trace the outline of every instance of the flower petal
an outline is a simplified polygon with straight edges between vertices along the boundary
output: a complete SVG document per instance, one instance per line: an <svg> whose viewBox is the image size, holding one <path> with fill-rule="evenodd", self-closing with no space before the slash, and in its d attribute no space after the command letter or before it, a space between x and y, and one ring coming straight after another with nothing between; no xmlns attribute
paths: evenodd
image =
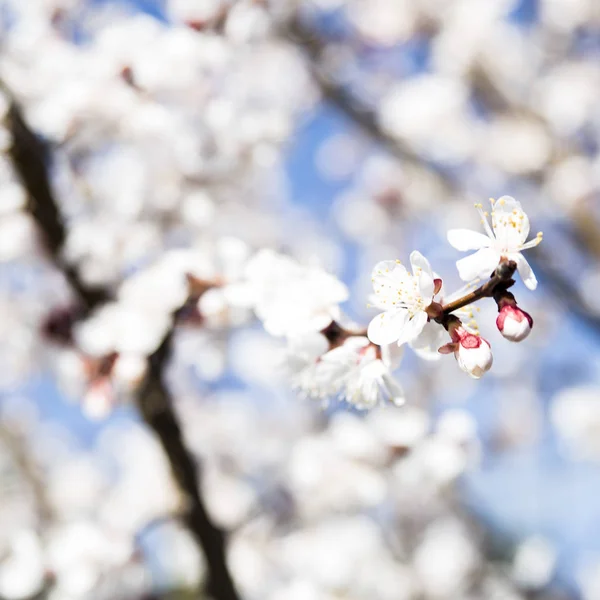
<svg viewBox="0 0 600 600"><path fill-rule="evenodd" d="M438 360L441 356L438 350L448 339L448 334L443 326L435 322L429 321L425 325L422 331L410 344L411 347L419 357L425 360Z"/></svg>
<svg viewBox="0 0 600 600"><path fill-rule="evenodd" d="M372 278L373 286L377 299L377 306L387 303L389 305L397 299L398 291L406 282L410 277L405 267L395 261L381 261L375 267L372 272Z"/></svg>
<svg viewBox="0 0 600 600"><path fill-rule="evenodd" d="M520 247L526 240L529 234L530 228L529 220L520 203L511 196L503 196L495 202L492 213L492 221L494 232L504 251L509 252Z"/></svg>
<svg viewBox="0 0 600 600"><path fill-rule="evenodd" d="M382 357L381 360L386 367L392 371L398 368L402 360L404 353L404 346L399 347L397 344L390 344L381 346L381 353Z"/></svg>
<svg viewBox="0 0 600 600"><path fill-rule="evenodd" d="M405 404L406 400L404 390L397 380L390 374L386 372L381 377L381 387L384 388L386 396L394 405L399 406Z"/></svg>
<svg viewBox="0 0 600 600"><path fill-rule="evenodd" d="M422 331L427 322L428 316L424 311L419 311L410 319L402 329L401 334L398 338L398 345L413 341Z"/></svg>
<svg viewBox="0 0 600 600"><path fill-rule="evenodd" d="M467 229L453 229L448 231L447 236L448 242L456 249L460 251L477 250L491 246L492 241L488 236L478 232Z"/></svg>
<svg viewBox="0 0 600 600"><path fill-rule="evenodd" d="M519 254L510 255L509 258L513 260L517 263L517 268L518 272L527 288L534 291L537 287L538 282L532 269L528 262L523 256L522 254L518 253Z"/></svg>
<svg viewBox="0 0 600 600"><path fill-rule="evenodd" d="M490 248L482 248L475 253L456 262L457 269L462 280L467 281L471 281L477 277L488 277L498 264L501 258L498 252Z"/></svg>
<svg viewBox="0 0 600 600"><path fill-rule="evenodd" d="M433 279L434 275L429 262L419 251L413 251L410 255L410 259L411 267L413 275L417 276L419 270L426 273Z"/></svg>
<svg viewBox="0 0 600 600"><path fill-rule="evenodd" d="M435 284L434 283L434 279L426 272L422 271L419 276L418 282L419 284L419 291L421 296L426 303L426 307L431 303L434 293Z"/></svg>
<svg viewBox="0 0 600 600"><path fill-rule="evenodd" d="M367 332L368 337L371 342L379 345L390 344L398 340L402 332L408 321L408 311L400 309L395 311L390 311L382 313L373 318L369 324Z"/></svg>
<svg viewBox="0 0 600 600"><path fill-rule="evenodd" d="M406 268L400 263L394 260L385 260L377 263L374 267L372 271L372 278L376 279L382 276L391 276L395 279L402 275L406 274Z"/></svg>

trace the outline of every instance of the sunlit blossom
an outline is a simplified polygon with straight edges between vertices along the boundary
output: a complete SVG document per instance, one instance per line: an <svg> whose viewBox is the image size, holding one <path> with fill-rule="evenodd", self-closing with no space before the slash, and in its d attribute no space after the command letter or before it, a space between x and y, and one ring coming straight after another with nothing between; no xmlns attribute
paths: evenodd
<svg viewBox="0 0 600 600"><path fill-rule="evenodd" d="M481 204L476 205L484 226L485 234L467 229L453 229L448 232L448 240L453 247L460 251L477 250L475 254L459 260L456 264L461 278L466 281L471 281L477 277L489 277L503 257L516 262L518 271L526 286L533 291L537 286L537 280L529 264L522 254L522 251L535 247L542 241L542 232L528 242L530 228L529 219L518 201L509 196L503 196L496 201L490 200L492 208L492 226L488 220L488 213L484 212Z"/></svg>

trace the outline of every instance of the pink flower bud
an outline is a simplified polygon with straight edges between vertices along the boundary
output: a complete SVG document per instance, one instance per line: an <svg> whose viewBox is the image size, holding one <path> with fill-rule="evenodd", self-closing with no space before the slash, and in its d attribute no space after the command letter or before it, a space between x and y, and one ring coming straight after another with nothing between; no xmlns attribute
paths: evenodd
<svg viewBox="0 0 600 600"><path fill-rule="evenodd" d="M464 328L460 327L454 331L452 336L455 341L454 351L459 367L473 378L478 379L487 371L491 368L493 361L490 344L481 336L468 333Z"/></svg>
<svg viewBox="0 0 600 600"><path fill-rule="evenodd" d="M533 325L533 319L529 314L515 305L506 304L500 310L496 322L498 328L502 335L510 341L519 342L525 339L529 334Z"/></svg>

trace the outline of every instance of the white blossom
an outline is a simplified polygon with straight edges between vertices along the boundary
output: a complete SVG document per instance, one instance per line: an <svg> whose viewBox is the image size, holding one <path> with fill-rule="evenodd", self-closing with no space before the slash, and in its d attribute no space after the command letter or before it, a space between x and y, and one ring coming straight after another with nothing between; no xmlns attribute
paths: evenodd
<svg viewBox="0 0 600 600"><path fill-rule="evenodd" d="M440 360L441 354L437 351L448 341L448 333L443 325L435 321L430 319L425 325L420 335L410 343L411 347L420 358L431 361ZM470 333L477 334L479 329L475 316L476 307L470 304L450 313L461 319L463 327ZM442 305L448 304L462 297L469 291L472 286L470 284L462 287L456 291L450 294L446 294L444 287L442 283L438 293L434 294L434 301ZM434 273L434 282L438 280L438 276Z"/></svg>
<svg viewBox="0 0 600 600"><path fill-rule="evenodd" d="M516 262L518 271L526 286L533 291L537 286L537 280L529 264L522 254L522 251L536 246L542 241L542 234L538 233L535 239L526 242L530 229L529 219L518 201L509 196L503 196L496 201L490 200L492 207L492 224L491 228L481 204L476 205L484 226L485 234L466 229L453 229L448 232L448 240L453 247L460 251L477 250L475 254L459 260L456 264L461 278L467 282L479 277L489 277L502 259L506 258Z"/></svg>
<svg viewBox="0 0 600 600"><path fill-rule="evenodd" d="M250 260L247 269L247 284L244 290L238 290L242 295L245 291L248 301L253 302L256 314L263 323L266 331L276 336L292 336L322 330L340 315L339 304L348 298L348 288L336 278L318 267L301 265L291 258L269 250L263 250Z"/></svg>
<svg viewBox="0 0 600 600"><path fill-rule="evenodd" d="M360 335L348 337L341 345L330 350L324 336L320 334L311 334L292 340L288 349L287 364L292 374L292 383L299 392L308 397L324 400L338 398L361 408L371 408L383 402L391 402L398 405L403 404L405 399L403 389L391 373L400 363L402 352L397 346L388 346L380 347L371 343L368 338Z"/></svg>
<svg viewBox="0 0 600 600"><path fill-rule="evenodd" d="M396 342L398 345L415 340L422 332L428 320L427 308L432 302L435 289L434 276L429 263L417 250L410 254L412 274L398 261L389 260L378 263L373 270L372 278L375 295L373 299L374 306L384 311L372 319L368 327L368 338L375 344L384 345Z"/></svg>

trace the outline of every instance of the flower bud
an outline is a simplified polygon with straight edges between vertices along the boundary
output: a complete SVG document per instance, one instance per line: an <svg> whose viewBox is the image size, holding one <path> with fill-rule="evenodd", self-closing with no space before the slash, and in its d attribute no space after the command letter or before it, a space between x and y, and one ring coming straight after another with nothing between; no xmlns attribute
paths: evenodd
<svg viewBox="0 0 600 600"><path fill-rule="evenodd" d="M500 332L508 341L519 342L525 339L529 334L533 325L533 319L528 313L522 310L516 305L505 304L500 310L496 322L498 328Z"/></svg>
<svg viewBox="0 0 600 600"><path fill-rule="evenodd" d="M490 344L480 336L463 331L458 333L459 337L455 354L459 367L473 378L478 379L487 371L491 368L493 361Z"/></svg>

